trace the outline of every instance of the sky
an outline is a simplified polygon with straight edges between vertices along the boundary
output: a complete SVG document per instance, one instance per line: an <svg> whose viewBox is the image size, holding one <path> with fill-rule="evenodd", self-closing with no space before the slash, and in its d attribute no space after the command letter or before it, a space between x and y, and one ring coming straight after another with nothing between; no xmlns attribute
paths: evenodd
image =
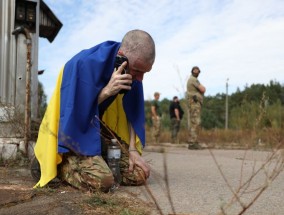
<svg viewBox="0 0 284 215"><path fill-rule="evenodd" d="M127 31L135 29L146 30L153 38L156 45L156 59L151 71L144 76L143 84L145 100L151 100L155 91L162 93L160 99L171 99L175 95L183 99L187 80L190 76L192 67L197 66L202 70L198 79L206 88L205 96L213 96L226 93L226 82L228 86L228 93L231 94L253 84L268 84L272 81L276 81L283 85L284 81L284 0L151 0L44 0L63 25L57 36L51 44L47 39L41 38L39 42L39 70L44 69L44 74L39 76L49 100L53 92L59 71L67 61L81 50L90 48L102 42L109 40L120 42Z"/></svg>

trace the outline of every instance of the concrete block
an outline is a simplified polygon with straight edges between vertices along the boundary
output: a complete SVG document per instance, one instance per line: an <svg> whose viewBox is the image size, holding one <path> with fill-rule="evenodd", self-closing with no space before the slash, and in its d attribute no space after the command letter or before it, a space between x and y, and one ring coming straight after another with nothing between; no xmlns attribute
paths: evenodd
<svg viewBox="0 0 284 215"><path fill-rule="evenodd" d="M34 156L34 150L35 142L30 141L28 145L28 157L31 158ZM24 141L20 141L19 144L19 150L24 152L25 154L26 148L25 150L25 145Z"/></svg>
<svg viewBox="0 0 284 215"><path fill-rule="evenodd" d="M25 153L25 145L23 140L21 139L23 138L0 138L0 158L5 160L10 159L16 159L17 157L17 153L21 151L24 153ZM34 150L35 142L30 141L29 143L28 152L28 157L31 159L34 155Z"/></svg>
<svg viewBox="0 0 284 215"><path fill-rule="evenodd" d="M5 160L11 159L15 159L17 154L17 148L18 148L17 144L11 144L3 143L1 148L0 149L1 158Z"/></svg>

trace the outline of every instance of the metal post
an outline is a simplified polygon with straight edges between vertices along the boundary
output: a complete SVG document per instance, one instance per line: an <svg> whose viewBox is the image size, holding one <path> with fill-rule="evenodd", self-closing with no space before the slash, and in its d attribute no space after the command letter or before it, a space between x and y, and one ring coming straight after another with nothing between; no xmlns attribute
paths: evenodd
<svg viewBox="0 0 284 215"><path fill-rule="evenodd" d="M226 86L226 101L225 108L226 112L225 110L226 113L225 114L225 128L227 131L228 127L228 83L229 79L227 77Z"/></svg>

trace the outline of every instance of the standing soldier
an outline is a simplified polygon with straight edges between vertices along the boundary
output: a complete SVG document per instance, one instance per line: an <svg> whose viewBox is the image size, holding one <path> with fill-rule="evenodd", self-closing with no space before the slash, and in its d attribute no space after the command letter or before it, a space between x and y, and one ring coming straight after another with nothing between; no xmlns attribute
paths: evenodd
<svg viewBox="0 0 284 215"><path fill-rule="evenodd" d="M160 121L161 115L160 107L159 103L160 93L156 92L154 94L154 99L151 103L152 122L152 136L155 144L157 144L159 143L160 133L160 129L161 125Z"/></svg>
<svg viewBox="0 0 284 215"><path fill-rule="evenodd" d="M197 79L200 73L200 71L199 67L195 66L194 66L191 71L191 75L187 83L187 101L189 109L190 126L189 131L190 134L189 141L188 149L201 149L201 147L199 144L198 140L198 136L201 120L201 110L203 102L203 96L206 90L204 86L200 83L198 79Z"/></svg>
<svg viewBox="0 0 284 215"><path fill-rule="evenodd" d="M178 97L176 96L174 96L172 101L169 107L169 112L171 120L171 135L172 143L179 143L178 137L178 133L180 129L180 123L183 116L184 112L181 107L179 101Z"/></svg>

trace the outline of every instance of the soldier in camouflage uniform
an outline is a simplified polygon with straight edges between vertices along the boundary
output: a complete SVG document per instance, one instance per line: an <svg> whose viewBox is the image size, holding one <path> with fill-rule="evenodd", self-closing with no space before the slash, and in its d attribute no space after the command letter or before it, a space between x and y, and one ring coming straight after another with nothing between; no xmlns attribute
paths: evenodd
<svg viewBox="0 0 284 215"><path fill-rule="evenodd" d="M204 86L200 83L198 79L197 79L200 73L200 69L196 66L194 68L193 66L191 73L192 73L187 83L187 103L189 108L189 112L190 126L189 131L190 135L188 148L191 149L200 149L201 147L198 142L198 136L201 120L201 110L203 102L203 96L206 90Z"/></svg>
<svg viewBox="0 0 284 215"><path fill-rule="evenodd" d="M161 119L161 114L160 107L159 103L160 93L156 92L154 94L154 99L151 103L151 107L152 121L152 137L154 141L155 144L158 144L160 140L159 141L160 137Z"/></svg>
<svg viewBox="0 0 284 215"><path fill-rule="evenodd" d="M103 135L101 139L102 143L102 156L91 156L89 157L79 156L75 154L64 154L65 158L62 163L59 167L59 173L58 177L62 180L67 182L78 189L92 191L100 190L108 193L110 187L114 184L114 178L112 173L110 169L107 164L107 145L110 144L110 139ZM139 153L134 149L130 149L128 144L127 144L118 137L116 136L120 144L121 148L121 158L119 162L120 170L122 178L121 185L135 186L144 184L146 180L147 176L143 170L140 166L132 166L130 171L129 157L130 157L132 153ZM106 130L102 128L102 132L106 132Z"/></svg>
<svg viewBox="0 0 284 215"><path fill-rule="evenodd" d="M111 170L108 166L106 160L106 151L104 151L113 138L117 139L121 147L121 158L119 162L122 179L120 183L123 185L139 185L144 184L146 180L150 175L150 167L146 161L142 158L142 152L145 142L144 118L143 93L142 82L144 74L150 71L155 59L155 45L153 39L148 33L141 30L134 30L128 32L124 37L122 42L106 46L105 43L96 46L92 53L88 55L89 49L82 52L71 59L77 63L76 59L80 59L80 67L85 68L84 63L94 62L97 67L88 72L89 76L82 80L75 75L68 75L67 78L73 76L84 84L72 86L71 92L75 95L84 85L87 90L91 89L96 91L89 94L91 98L84 98L82 104L74 104L75 108L70 110L70 115L72 120L68 121L64 124L70 134L78 139L74 140L74 145L65 143L60 146L60 151L50 150L50 159L46 156L41 156L50 145L45 145L47 141L42 141L47 135L42 135L40 141L37 142L38 155L48 164L52 161L49 168L41 163L41 178L45 179L40 181L35 187L40 187L45 186L52 178L55 171L59 179L65 181L78 189L100 191L108 192L116 182ZM60 126L56 124L58 120L60 110L54 113L51 118L53 127L56 133ZM103 119L104 114L109 110L114 113L114 117L109 122L110 124L105 125ZM59 148L59 139L66 134L57 133L59 135L51 135L53 146L57 144L57 149ZM110 64L115 62L120 62L119 66L113 70L104 64ZM116 133L108 129L108 134L103 133L106 126L116 128ZM82 106L88 106L88 112L81 113L77 114ZM74 66L67 72L78 72L79 66ZM125 108L123 101L132 100L133 103ZM54 104L51 108L58 108L57 96ZM122 128L123 131L119 131L117 126L122 125L127 126ZM86 84L89 77L94 78L89 82L95 85ZM117 125L118 119L126 122ZM116 59L125 58L125 62L121 62ZM94 122L97 126L100 122L101 126L95 127L92 123ZM56 164L57 172L52 169ZM113 104L114 108L110 110L109 106ZM93 116L97 113L99 120ZM70 121L75 123L71 127ZM84 116L85 121L79 118ZM122 91L127 89L127 94ZM75 136L78 132L81 136ZM122 134L127 134L120 138L119 135L123 136ZM141 115L134 116L134 113ZM46 171L50 168L53 171ZM70 101L67 106L72 104ZM125 139L124 143L121 138ZM62 159L62 163L58 158ZM75 138L70 137L71 140Z"/></svg>

